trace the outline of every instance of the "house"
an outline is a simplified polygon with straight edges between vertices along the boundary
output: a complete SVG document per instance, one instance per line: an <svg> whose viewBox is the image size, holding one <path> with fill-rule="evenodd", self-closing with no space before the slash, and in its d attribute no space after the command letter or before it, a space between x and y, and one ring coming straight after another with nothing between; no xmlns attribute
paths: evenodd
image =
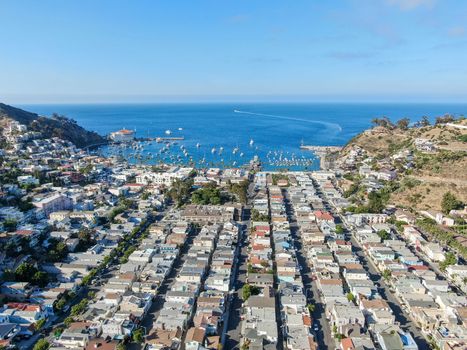
<svg viewBox="0 0 467 350"><path fill-rule="evenodd" d="M4 322L6 323L0 323L0 345L2 345L11 344L15 338L20 332L22 328L18 325L14 323Z"/></svg>
<svg viewBox="0 0 467 350"><path fill-rule="evenodd" d="M365 324L365 318L361 310L355 306L350 304L344 304L336 303L332 305L330 312L330 320L333 325L337 327L337 332L346 336L357 335L361 334L361 330Z"/></svg>
<svg viewBox="0 0 467 350"><path fill-rule="evenodd" d="M68 210L73 210L73 203L72 199L68 197L61 194L53 194L39 199L34 198L32 204L36 207L42 210L46 216L49 216L52 212Z"/></svg>
<svg viewBox="0 0 467 350"><path fill-rule="evenodd" d="M277 328L277 324L275 318L275 298L258 296L251 296L244 304L244 318L241 324L241 333L244 341L248 340L253 341L266 341L272 343L276 343L278 339Z"/></svg>
<svg viewBox="0 0 467 350"><path fill-rule="evenodd" d="M428 242L426 243L421 245L421 249L427 256L430 260L437 262L441 262L445 260L445 254L442 248L438 243L432 242Z"/></svg>
<svg viewBox="0 0 467 350"><path fill-rule="evenodd" d="M395 332L380 332L376 334L376 337L380 346L382 350L393 350L397 349L404 350L418 350L418 346L410 333L399 330L398 332L394 331Z"/></svg>
<svg viewBox="0 0 467 350"><path fill-rule="evenodd" d="M158 328L155 328L146 338L147 350L165 350L169 349L172 350L179 349L180 347L182 335L182 329L171 330L167 330Z"/></svg>
<svg viewBox="0 0 467 350"><path fill-rule="evenodd" d="M4 295L10 299L17 301L24 301L29 295L31 291L30 284L26 282L4 282L0 287L0 293Z"/></svg>
<svg viewBox="0 0 467 350"><path fill-rule="evenodd" d="M206 336L206 332L204 328L200 327L192 327L188 329L188 330L185 337L185 349L188 350L199 350L204 349L203 344L204 346Z"/></svg>

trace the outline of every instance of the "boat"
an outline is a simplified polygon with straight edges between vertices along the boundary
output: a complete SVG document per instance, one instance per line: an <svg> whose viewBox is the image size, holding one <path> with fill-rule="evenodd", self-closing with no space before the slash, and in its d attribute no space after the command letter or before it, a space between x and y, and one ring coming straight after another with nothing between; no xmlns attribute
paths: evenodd
<svg viewBox="0 0 467 350"><path fill-rule="evenodd" d="M216 152L216 148L212 148L211 150L211 154L212 152L213 154Z"/></svg>
<svg viewBox="0 0 467 350"><path fill-rule="evenodd" d="M167 130L166 129L165 134L170 135L172 133L171 130Z"/></svg>
<svg viewBox="0 0 467 350"><path fill-rule="evenodd" d="M183 128L179 127L178 129L179 131L183 131Z"/></svg>
<svg viewBox="0 0 467 350"><path fill-rule="evenodd" d="M251 138L249 143L251 147L254 143L254 140L252 139Z"/></svg>
<svg viewBox="0 0 467 350"><path fill-rule="evenodd" d="M198 148L200 148L200 143L197 143L196 146Z"/></svg>

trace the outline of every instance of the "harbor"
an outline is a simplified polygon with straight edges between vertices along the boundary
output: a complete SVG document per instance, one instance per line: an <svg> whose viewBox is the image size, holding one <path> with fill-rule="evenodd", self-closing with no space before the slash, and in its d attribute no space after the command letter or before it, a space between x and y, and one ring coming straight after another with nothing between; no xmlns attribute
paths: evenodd
<svg viewBox="0 0 467 350"><path fill-rule="evenodd" d="M172 135L172 130L166 130L164 136L150 137L136 137L136 132L132 130L122 129L109 134L110 143L99 150L107 157L115 157L126 160L130 163L137 164L151 164L155 165L170 164L182 166L193 166L199 168L207 168L211 167L222 168L249 167L253 161L257 164L261 164L261 169L276 170L282 169L305 170L313 170L317 168L315 153L309 153L307 149L303 149L298 145L291 149L268 149L265 145L257 143L253 138L245 140L243 144L239 143L234 146L229 146L225 144L209 144L201 143L202 139L185 138L184 128L179 128L177 135Z"/></svg>

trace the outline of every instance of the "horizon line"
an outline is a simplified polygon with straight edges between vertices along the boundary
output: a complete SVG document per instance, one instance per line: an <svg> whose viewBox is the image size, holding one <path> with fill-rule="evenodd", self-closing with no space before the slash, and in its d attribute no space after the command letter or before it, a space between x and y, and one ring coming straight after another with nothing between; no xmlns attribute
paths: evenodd
<svg viewBox="0 0 467 350"><path fill-rule="evenodd" d="M463 105L467 105L467 101L443 100L436 101L430 100L283 100L279 101L261 100L189 100L157 101L80 101L12 101L12 102L0 100L0 103L11 105L95 105L145 105L168 104L252 104L424 104L429 105L442 104Z"/></svg>

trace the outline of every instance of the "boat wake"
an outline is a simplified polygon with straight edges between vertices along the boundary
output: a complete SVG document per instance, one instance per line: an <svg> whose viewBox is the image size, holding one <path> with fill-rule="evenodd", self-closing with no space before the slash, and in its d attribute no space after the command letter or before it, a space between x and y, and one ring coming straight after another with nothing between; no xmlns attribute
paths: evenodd
<svg viewBox="0 0 467 350"><path fill-rule="evenodd" d="M326 127L337 130L340 132L342 131L342 127L338 124L329 122L321 121L310 120L306 119L291 117L276 115L267 114L251 112L238 110L234 110L234 113L245 114L249 115L260 116L278 119L289 120L297 121L316 124L324 125Z"/></svg>

